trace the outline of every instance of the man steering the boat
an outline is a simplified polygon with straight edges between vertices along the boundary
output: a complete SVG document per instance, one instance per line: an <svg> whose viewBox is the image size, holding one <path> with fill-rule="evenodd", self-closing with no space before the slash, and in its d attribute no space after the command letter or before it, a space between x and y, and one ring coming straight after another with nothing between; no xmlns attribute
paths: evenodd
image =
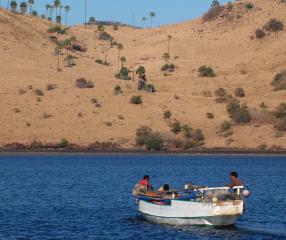
<svg viewBox="0 0 286 240"><path fill-rule="evenodd" d="M145 175L141 181L140 179L139 185L144 186L147 192L148 191L153 191L153 187L150 183L150 179L148 175Z"/></svg>
<svg viewBox="0 0 286 240"><path fill-rule="evenodd" d="M244 185L243 181L238 178L238 173L236 172L231 172L230 175L231 183L227 185L230 189L231 188L238 186L242 186Z"/></svg>

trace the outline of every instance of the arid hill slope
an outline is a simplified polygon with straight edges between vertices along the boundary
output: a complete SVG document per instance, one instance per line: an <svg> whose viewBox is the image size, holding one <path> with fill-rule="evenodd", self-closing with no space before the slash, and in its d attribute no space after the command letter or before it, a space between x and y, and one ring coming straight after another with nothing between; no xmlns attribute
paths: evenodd
<svg viewBox="0 0 286 240"><path fill-rule="evenodd" d="M238 99L243 103L247 103L250 110L257 109L262 101L272 110L281 102L286 102L286 91L273 91L271 83L276 73L286 68L286 30L269 34L263 39L251 38L257 28L261 28L272 18L276 18L286 25L286 4L278 0L251 0L255 7L249 11L243 8L247 1L236 1L234 10L230 13L230 17L220 17L213 21L204 23L201 18L189 22L152 29L135 29L124 27L115 30L111 27L106 27L106 31L113 36L115 41L122 43L124 47L120 54L128 59L125 65L129 68L144 65L147 72L147 80L157 88L157 93L137 92L137 81L118 80L114 76L117 71L117 49L113 48L108 51L107 60L112 66L98 65L95 60L104 58L103 50L108 46L108 42L98 40L98 33L93 25L86 29L82 26L74 26L68 31L68 35L56 36L61 39L74 36L88 48L87 53L71 53L77 57L75 67L65 67L64 57L69 54L65 49L61 58L61 73L56 70L57 58L54 54L54 45L50 40L47 31L51 24L47 21L39 18L14 14L0 8L0 102L1 106L0 123L0 146L11 142L28 143L34 140L46 143L59 141L64 138L71 142L84 145L97 141L102 142L111 141L119 143L123 147L129 148L134 146L136 129L141 125L146 125L161 133L165 139L177 138L170 130L169 123L163 116L164 111L172 111L172 118L196 128L201 128L205 136L205 147L224 147L255 148L259 145L265 143L269 146L279 146L286 147L286 134L277 138L275 130L271 124L252 122L246 125L235 125L233 135L227 138L217 135L217 129L224 120L229 120L225 104L216 103L214 93L216 89L221 87L234 96L234 90L238 87L245 89L246 97ZM170 45L171 62L178 68L166 77L160 69L164 62L162 56L167 50L167 35L173 36ZM199 77L198 68L202 65L212 66L217 77L209 78ZM95 83L95 88L80 89L75 86L75 80L81 76ZM130 105L130 98L138 93L142 96L143 105ZM123 91L122 96L115 96L113 90L116 85L120 85ZM41 89L45 96L36 96L34 89ZM90 101L95 98L102 107L97 107ZM48 84L56 85L56 89L47 91ZM207 112L214 114L214 119L207 119Z"/></svg>

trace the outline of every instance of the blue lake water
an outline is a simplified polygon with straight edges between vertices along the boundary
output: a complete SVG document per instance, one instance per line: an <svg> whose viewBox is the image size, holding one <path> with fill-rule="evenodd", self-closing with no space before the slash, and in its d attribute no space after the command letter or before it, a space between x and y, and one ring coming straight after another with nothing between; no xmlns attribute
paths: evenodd
<svg viewBox="0 0 286 240"><path fill-rule="evenodd" d="M286 239L286 156L224 156L128 155L55 155L0 155L0 239L37 239L42 240L51 239L154 239ZM238 171L241 178L251 187L252 195L247 201L247 208L244 216L240 218L235 226L227 228L199 227L174 227L149 223L142 219L136 210L136 206L131 191L135 183L145 174L149 174L153 185L157 187L165 183L169 183L175 187L182 187L184 183L189 182L211 186L225 185L229 181L228 174L233 170Z"/></svg>

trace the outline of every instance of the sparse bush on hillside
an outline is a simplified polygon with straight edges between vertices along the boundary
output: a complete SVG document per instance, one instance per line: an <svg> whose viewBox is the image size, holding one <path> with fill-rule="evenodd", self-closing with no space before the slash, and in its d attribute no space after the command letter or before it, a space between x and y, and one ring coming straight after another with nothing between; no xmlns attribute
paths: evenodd
<svg viewBox="0 0 286 240"><path fill-rule="evenodd" d="M109 63L100 59L96 59L95 61L97 64L106 65L104 66L109 66Z"/></svg>
<svg viewBox="0 0 286 240"><path fill-rule="evenodd" d="M76 80L75 86L82 89L85 88L94 88L94 85L92 81L88 80L87 80L84 78L80 78Z"/></svg>
<svg viewBox="0 0 286 240"><path fill-rule="evenodd" d="M176 121L172 123L170 127L171 127L171 132L175 133L173 134L179 134L177 133L181 132L182 128L181 123L178 121Z"/></svg>
<svg viewBox="0 0 286 240"><path fill-rule="evenodd" d="M286 116L286 103L283 103L279 104L273 112L273 115L277 118L282 119L280 118L285 118Z"/></svg>
<svg viewBox="0 0 286 240"><path fill-rule="evenodd" d="M38 12L34 10L32 12L32 16L38 17L36 16L38 16Z"/></svg>
<svg viewBox="0 0 286 240"><path fill-rule="evenodd" d="M267 147L266 143L263 143L261 144L257 147L259 150L266 150L267 148Z"/></svg>
<svg viewBox="0 0 286 240"><path fill-rule="evenodd" d="M156 92L156 90L154 86L155 85L150 84L146 84L143 89L147 92L154 93Z"/></svg>
<svg viewBox="0 0 286 240"><path fill-rule="evenodd" d="M197 144L195 145L201 145L205 138L201 129L195 129L193 132L192 140Z"/></svg>
<svg viewBox="0 0 286 240"><path fill-rule="evenodd" d="M164 71L174 72L176 68L177 67L173 64L166 64L161 67L161 71L163 71L166 72Z"/></svg>
<svg viewBox="0 0 286 240"><path fill-rule="evenodd" d="M129 71L126 67L122 67L119 73L115 74L115 77L122 80L131 80L131 78L129 76Z"/></svg>
<svg viewBox="0 0 286 240"><path fill-rule="evenodd" d="M217 132L220 135L224 137L227 137L233 134L232 124L228 121L224 121L220 126Z"/></svg>
<svg viewBox="0 0 286 240"><path fill-rule="evenodd" d="M71 55L67 55L64 60L65 60L67 68L68 67L72 67L76 65L75 61L75 57Z"/></svg>
<svg viewBox="0 0 286 240"><path fill-rule="evenodd" d="M122 90L120 85L116 85L118 86L115 86L114 90L114 94L117 95L121 95L122 94Z"/></svg>
<svg viewBox="0 0 286 240"><path fill-rule="evenodd" d="M64 148L68 146L69 145L69 141L66 139L62 139L58 145L60 148Z"/></svg>
<svg viewBox="0 0 286 240"><path fill-rule="evenodd" d="M264 29L271 32L275 32L282 31L284 28L284 26L282 22L278 20L277 20L274 18L271 19L271 20L264 25Z"/></svg>
<svg viewBox="0 0 286 240"><path fill-rule="evenodd" d="M260 39L264 38L266 34L265 33L262 29L257 29L255 32L255 34L256 38Z"/></svg>
<svg viewBox="0 0 286 240"><path fill-rule="evenodd" d="M35 89L34 92L35 95L38 96L44 96L44 92L43 91L39 89Z"/></svg>
<svg viewBox="0 0 286 240"><path fill-rule="evenodd" d="M199 71L199 76L202 77L214 77L215 75L213 69L210 67L208 67L204 65L200 67L198 71Z"/></svg>
<svg viewBox="0 0 286 240"><path fill-rule="evenodd" d="M226 89L220 88L219 88L215 90L215 96L218 97L226 97L227 95L226 91L224 90Z"/></svg>
<svg viewBox="0 0 286 240"><path fill-rule="evenodd" d="M165 113L164 111L164 119L168 119L171 118L172 114L170 111L166 111Z"/></svg>
<svg viewBox="0 0 286 240"><path fill-rule="evenodd" d="M286 131L286 117L280 119L279 120L278 118L274 126L278 131L284 131L282 132Z"/></svg>
<svg viewBox="0 0 286 240"><path fill-rule="evenodd" d="M239 101L235 100L237 99L231 99L227 105L227 111L230 117L235 123L239 124L243 124L247 123L251 121L251 115L246 104L244 104L240 105Z"/></svg>
<svg viewBox="0 0 286 240"><path fill-rule="evenodd" d="M248 3L245 5L248 10L250 10L254 8L254 7L253 3Z"/></svg>
<svg viewBox="0 0 286 240"><path fill-rule="evenodd" d="M141 75L145 74L146 71L144 67L143 66L139 66L137 70L136 69L136 74Z"/></svg>
<svg viewBox="0 0 286 240"><path fill-rule="evenodd" d="M245 93L243 88L236 88L235 91L235 96L238 97L245 97Z"/></svg>
<svg viewBox="0 0 286 240"><path fill-rule="evenodd" d="M48 84L46 88L49 92L50 91L53 90L57 88L57 85L53 84Z"/></svg>
<svg viewBox="0 0 286 240"><path fill-rule="evenodd" d="M146 146L147 150L162 150L164 147L164 141L162 137L161 137L159 133L153 133L151 128L147 126L140 126L136 131L136 144L140 146Z"/></svg>
<svg viewBox="0 0 286 240"><path fill-rule="evenodd" d="M130 103L137 105L142 104L142 97L139 95L134 95L136 96L132 96L131 100L130 98Z"/></svg>
<svg viewBox="0 0 286 240"><path fill-rule="evenodd" d="M263 102L261 102L259 106L262 110L264 110L268 108L268 106Z"/></svg>
<svg viewBox="0 0 286 240"><path fill-rule="evenodd" d="M282 90L286 90L286 70L283 71L275 75L273 82L272 81L271 85L274 86L274 90L277 91Z"/></svg>
<svg viewBox="0 0 286 240"><path fill-rule="evenodd" d="M213 119L214 118L214 114L209 112L206 114L206 115L208 119Z"/></svg>
<svg viewBox="0 0 286 240"><path fill-rule="evenodd" d="M164 147L164 141L162 137L161 137L159 133L153 133L151 134L150 134L146 142L146 146L147 150L153 150L158 151L163 149Z"/></svg>
<svg viewBox="0 0 286 240"><path fill-rule="evenodd" d="M183 134L186 139L191 139L193 136L193 128L187 125L183 125L181 129L182 129Z"/></svg>
<svg viewBox="0 0 286 240"><path fill-rule="evenodd" d="M51 27L46 31L49 33L54 33L65 34L66 33L66 29L62 29L59 25L56 25Z"/></svg>
<svg viewBox="0 0 286 240"><path fill-rule="evenodd" d="M206 22L212 21L214 20L223 12L224 8L223 6L218 6L210 8L208 12L203 15L203 21Z"/></svg>
<svg viewBox="0 0 286 240"><path fill-rule="evenodd" d="M219 88L215 90L215 96L218 97L214 100L218 103L226 103L229 99L227 95L227 91L226 93L225 89L221 88Z"/></svg>

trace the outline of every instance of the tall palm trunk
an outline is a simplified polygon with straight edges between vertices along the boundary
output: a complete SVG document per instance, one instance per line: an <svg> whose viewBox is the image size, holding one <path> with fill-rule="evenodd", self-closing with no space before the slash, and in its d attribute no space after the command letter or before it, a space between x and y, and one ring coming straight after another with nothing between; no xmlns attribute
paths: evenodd
<svg viewBox="0 0 286 240"><path fill-rule="evenodd" d="M67 20L68 12L66 12L65 19L65 26L67 26Z"/></svg>
<svg viewBox="0 0 286 240"><path fill-rule="evenodd" d="M10 4L10 0L8 0L7 3L7 11L9 8Z"/></svg>
<svg viewBox="0 0 286 240"><path fill-rule="evenodd" d="M32 15L32 4L29 4L30 10L30 15Z"/></svg>

